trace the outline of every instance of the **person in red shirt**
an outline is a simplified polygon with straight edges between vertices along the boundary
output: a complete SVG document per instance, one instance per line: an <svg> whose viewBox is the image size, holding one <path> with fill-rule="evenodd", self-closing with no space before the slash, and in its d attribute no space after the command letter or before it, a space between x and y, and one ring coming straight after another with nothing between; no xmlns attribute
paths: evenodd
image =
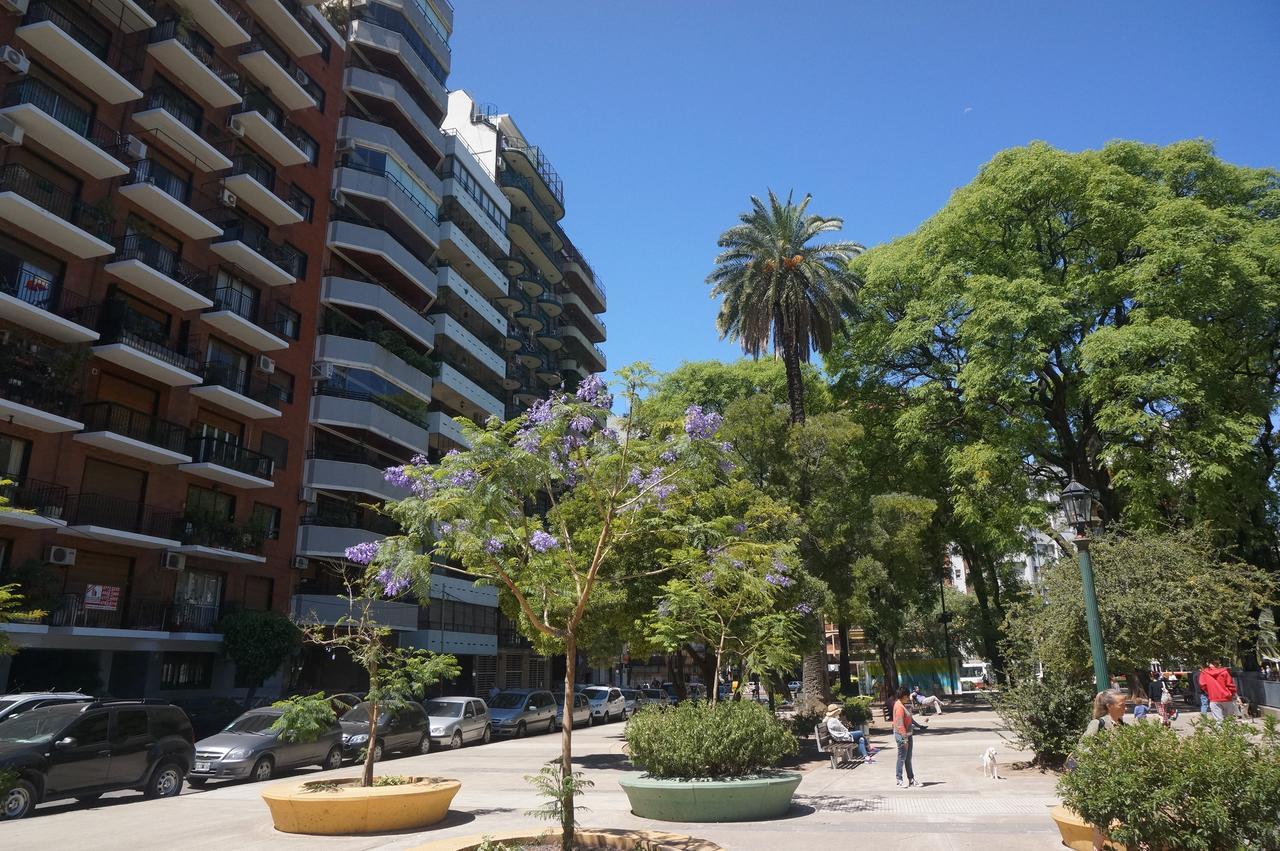
<svg viewBox="0 0 1280 851"><path fill-rule="evenodd" d="M1236 716L1236 701L1237 689L1229 669L1222 666L1220 660L1214 659L1200 673L1200 688L1209 700L1210 712L1214 720L1221 721L1225 716Z"/></svg>
<svg viewBox="0 0 1280 851"><path fill-rule="evenodd" d="M913 740L913 718L908 705L910 691L904 686L898 689L896 695L897 699L893 709L893 725L894 737L897 748L896 786L917 787L921 785L914 777L912 762ZM908 783L904 784L903 779L904 765Z"/></svg>

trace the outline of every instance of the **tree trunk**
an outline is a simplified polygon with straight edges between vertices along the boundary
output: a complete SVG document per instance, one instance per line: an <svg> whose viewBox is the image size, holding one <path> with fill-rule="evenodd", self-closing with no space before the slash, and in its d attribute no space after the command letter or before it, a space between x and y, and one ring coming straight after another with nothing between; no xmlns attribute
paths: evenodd
<svg viewBox="0 0 1280 851"><path fill-rule="evenodd" d="M881 692L884 703L886 718L891 715L893 702L899 685L899 681L895 655L893 646L883 641L877 639L875 643L877 654L884 674Z"/></svg>
<svg viewBox="0 0 1280 851"><path fill-rule="evenodd" d="M804 393L803 375L798 341L784 339L782 350L782 357L784 364L790 412L790 423L795 424L802 424L806 420Z"/></svg>
<svg viewBox="0 0 1280 851"><path fill-rule="evenodd" d="M838 668L841 695L846 698L854 695L854 688L852 684L848 634L850 628L848 623L841 622L837 624L838 633L837 644L839 657Z"/></svg>
<svg viewBox="0 0 1280 851"><path fill-rule="evenodd" d="M974 551L968 547L961 544L961 551L978 604L980 625L982 636L984 656L990 661L998 682L1007 682L1007 676L1003 654L999 646L1001 633L998 612L993 611L986 575Z"/></svg>
<svg viewBox="0 0 1280 851"><path fill-rule="evenodd" d="M252 702L258 688L258 684L254 684L249 687L244 699L243 708L247 711L252 708Z"/></svg>
<svg viewBox="0 0 1280 851"><path fill-rule="evenodd" d="M830 702L831 696L827 674L827 666L825 642L825 634L821 618L810 618L810 649L816 644L816 652L805 653L802 657L802 669L801 706L796 707L799 712L805 704L819 703L824 705Z"/></svg>
<svg viewBox="0 0 1280 851"><path fill-rule="evenodd" d="M566 671L564 689L564 706L562 730L561 779L561 790L564 796L561 801L562 851L573 851L575 805L572 766L572 738L574 693L574 679L576 671L576 638L571 632L565 640Z"/></svg>

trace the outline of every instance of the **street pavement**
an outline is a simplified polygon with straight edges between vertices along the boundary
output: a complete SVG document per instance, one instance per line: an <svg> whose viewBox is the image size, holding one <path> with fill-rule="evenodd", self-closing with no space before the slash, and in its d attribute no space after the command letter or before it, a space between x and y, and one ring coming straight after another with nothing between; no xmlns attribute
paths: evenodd
<svg viewBox="0 0 1280 851"><path fill-rule="evenodd" d="M997 842L1002 851L1060 848L1049 811L1056 802L1053 776L1012 764L1027 759L1002 737L997 717L988 709L960 708L929 719L930 729L916 740L915 767L923 788L895 788L893 736L884 723L873 724L871 740L882 748L877 763L834 771L815 752L812 738L803 743L809 757L789 817L773 821L731 824L670 824L632 816L616 778L631 767L622 749L622 723L575 731L575 761L595 785L580 801L589 809L579 817L582 826L660 830L702 837L735 851L776 851L780 847L843 848L874 841L879 849L988 849ZM544 824L524 814L541 803L524 778L558 755L560 735L544 735L384 761L379 772L454 777L463 784L446 821L434 829L403 834L345 838L291 836L274 831L256 784L212 784L167 800L145 801L140 795L120 793L88 805L71 802L43 805L27 820L0 824L0 847L17 849L94 847L96 851L184 848L189 849L406 849L449 835L482 835L520 829L535 831ZM983 778L980 757L988 746L998 747L1003 781ZM350 766L333 772L293 772L273 782L356 775L359 769Z"/></svg>

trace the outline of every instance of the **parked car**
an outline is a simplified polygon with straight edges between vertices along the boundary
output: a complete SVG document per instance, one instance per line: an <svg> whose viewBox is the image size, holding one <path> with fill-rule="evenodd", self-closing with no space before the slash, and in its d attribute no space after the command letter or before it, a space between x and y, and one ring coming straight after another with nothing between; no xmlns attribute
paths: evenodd
<svg viewBox="0 0 1280 851"><path fill-rule="evenodd" d="M270 699L264 696L255 700L251 706L246 706L244 701L223 697L201 697L177 699L173 701L190 719L196 739L200 740L216 734L246 711L269 703Z"/></svg>
<svg viewBox="0 0 1280 851"><path fill-rule="evenodd" d="M305 743L284 741L271 727L283 713L280 709L264 708L249 711L235 719L216 735L197 741L195 748L195 760L187 780L194 786L201 786L211 779L249 779L255 781L268 781L278 770L310 765L320 765L327 769L338 769L342 763L342 730L336 721L314 742Z"/></svg>
<svg viewBox="0 0 1280 851"><path fill-rule="evenodd" d="M0 771L15 771L18 780L0 800L0 816L11 820L29 815L38 803L69 798L90 802L106 792L136 788L149 798L177 796L194 761L194 737L189 719L179 708L161 701L97 700L88 702L47 706L25 712L0 722Z"/></svg>
<svg viewBox="0 0 1280 851"><path fill-rule="evenodd" d="M625 700L619 688L602 686L588 686L580 690L590 702L592 716L596 722L607 723L619 719L625 719L626 715Z"/></svg>
<svg viewBox="0 0 1280 851"><path fill-rule="evenodd" d="M651 705L662 706L673 705L675 701L672 696L662 689L645 689L641 691L641 705Z"/></svg>
<svg viewBox="0 0 1280 851"><path fill-rule="evenodd" d="M586 696L580 692L575 692L573 697L572 720L574 728L587 727L592 726L593 720L590 708L590 703ZM556 704L556 729L563 726L565 696L560 692L556 692L554 696Z"/></svg>
<svg viewBox="0 0 1280 851"><path fill-rule="evenodd" d="M397 752L406 754L427 753L430 747L429 723L426 713L421 704L414 701L405 701L393 710L380 707L376 740L372 745L375 761L379 760L386 754ZM362 702L341 717L343 758L355 760L369 743L371 703Z"/></svg>
<svg viewBox="0 0 1280 851"><path fill-rule="evenodd" d="M802 684L799 680L793 680L787 683L787 687L792 696L796 695L800 692Z"/></svg>
<svg viewBox="0 0 1280 851"><path fill-rule="evenodd" d="M459 696L434 698L424 702L424 707L429 719L429 734L433 743L443 746L447 744L454 749L460 748L467 742L489 743L493 734L487 707L483 699Z"/></svg>
<svg viewBox="0 0 1280 851"><path fill-rule="evenodd" d="M51 706L91 702L96 698L76 692L38 692L34 693L17 693L0 696L0 721L27 711L45 706Z"/></svg>
<svg viewBox="0 0 1280 851"><path fill-rule="evenodd" d="M625 718L631 717L640 706L641 693L638 689L619 689L624 699L625 709Z"/></svg>
<svg viewBox="0 0 1280 851"><path fill-rule="evenodd" d="M551 692L543 689L507 689L500 692L487 702L494 732L500 735L510 735L522 737L534 731L547 732L554 730L556 723L556 704Z"/></svg>

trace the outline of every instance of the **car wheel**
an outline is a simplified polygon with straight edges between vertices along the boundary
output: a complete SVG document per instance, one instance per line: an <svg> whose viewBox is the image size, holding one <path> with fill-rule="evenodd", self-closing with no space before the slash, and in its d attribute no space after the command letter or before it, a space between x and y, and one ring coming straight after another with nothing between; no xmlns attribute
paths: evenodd
<svg viewBox="0 0 1280 851"><path fill-rule="evenodd" d="M321 766L327 770L337 769L341 767L343 760L341 748L336 746L330 750Z"/></svg>
<svg viewBox="0 0 1280 851"><path fill-rule="evenodd" d="M183 785L184 773L181 767L175 762L164 762L157 766L144 791L145 796L149 798L161 798L172 797L180 794Z"/></svg>
<svg viewBox="0 0 1280 851"><path fill-rule="evenodd" d="M424 733L419 741L416 752L420 754L426 754L430 751L431 741L428 733Z"/></svg>
<svg viewBox="0 0 1280 851"><path fill-rule="evenodd" d="M457 750L462 748L464 743L463 741L463 737L460 731L455 731L451 739L450 745L451 749Z"/></svg>
<svg viewBox="0 0 1280 851"><path fill-rule="evenodd" d="M549 722L547 732L555 732L560 723L557 718L552 718Z"/></svg>
<svg viewBox="0 0 1280 851"><path fill-rule="evenodd" d="M527 734L527 727L525 721L520 721L516 729L515 736L517 738L524 738Z"/></svg>
<svg viewBox="0 0 1280 851"><path fill-rule="evenodd" d="M492 738L492 730L490 726L486 724L481 741L483 744L487 744L491 742Z"/></svg>
<svg viewBox="0 0 1280 851"><path fill-rule="evenodd" d="M17 780L0 801L2 805L0 816L7 820L12 819L18 819L28 816L34 808L38 800L35 786L26 780Z"/></svg>
<svg viewBox="0 0 1280 851"><path fill-rule="evenodd" d="M208 778L202 777L188 777L187 781L189 785L195 788L202 788L208 783Z"/></svg>
<svg viewBox="0 0 1280 851"><path fill-rule="evenodd" d="M255 782L265 782L272 778L274 771L274 763L270 756L263 756L254 765L251 771L250 779Z"/></svg>
<svg viewBox="0 0 1280 851"><path fill-rule="evenodd" d="M586 726L591 728L594 724L594 717L589 712L587 716Z"/></svg>

